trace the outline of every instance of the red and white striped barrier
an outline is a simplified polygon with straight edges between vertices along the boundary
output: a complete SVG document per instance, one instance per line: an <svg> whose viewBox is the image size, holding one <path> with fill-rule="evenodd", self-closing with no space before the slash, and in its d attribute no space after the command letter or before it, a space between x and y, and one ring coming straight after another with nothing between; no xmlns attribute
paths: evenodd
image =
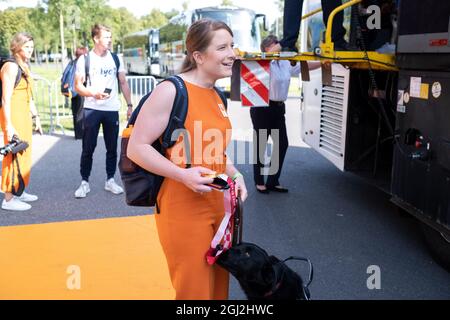
<svg viewBox="0 0 450 320"><path fill-rule="evenodd" d="M259 61L242 61L240 78L240 87L242 106L251 107L263 107L269 105L270 69L270 61L264 60Z"/></svg>

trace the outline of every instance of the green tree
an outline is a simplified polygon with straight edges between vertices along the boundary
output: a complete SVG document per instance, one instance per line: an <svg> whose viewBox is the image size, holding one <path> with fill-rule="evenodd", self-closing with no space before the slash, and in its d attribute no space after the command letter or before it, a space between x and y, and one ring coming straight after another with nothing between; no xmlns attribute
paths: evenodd
<svg viewBox="0 0 450 320"><path fill-rule="evenodd" d="M277 37L281 37L283 25L284 5L284 0L276 0L274 1L278 8L279 12L279 17L276 18L276 19L269 30L277 36Z"/></svg>
<svg viewBox="0 0 450 320"><path fill-rule="evenodd" d="M29 17L33 32L33 36L35 41L35 57L41 52L45 53L47 58L51 47L58 47L59 43L59 37L58 30L54 26L47 13L44 7L39 3L38 6L32 10ZM48 62L48 58L46 61Z"/></svg>
<svg viewBox="0 0 450 320"><path fill-rule="evenodd" d="M224 6L234 6L234 4L232 0L222 0L222 1L221 5Z"/></svg>
<svg viewBox="0 0 450 320"><path fill-rule="evenodd" d="M141 20L141 25L143 29L154 28L158 28L166 24L169 20L167 16L161 10L157 9L152 9L152 11L147 15L142 17Z"/></svg>
<svg viewBox="0 0 450 320"><path fill-rule="evenodd" d="M112 28L114 49L119 52L123 46L123 40L124 36L130 33L135 32L141 29L141 24L139 20L129 11L123 7L118 9L114 9L109 7L104 10L108 11L108 16L105 21L105 24Z"/></svg>
<svg viewBox="0 0 450 320"><path fill-rule="evenodd" d="M9 55L9 50L10 42L15 33L22 32L33 32L29 18L28 18L32 9L26 8L11 8L0 12L0 19L2 27L0 29L0 55L5 56Z"/></svg>
<svg viewBox="0 0 450 320"><path fill-rule="evenodd" d="M179 14L180 12L175 9L170 10L172 11L166 12L164 14L167 18L169 20L173 17Z"/></svg>

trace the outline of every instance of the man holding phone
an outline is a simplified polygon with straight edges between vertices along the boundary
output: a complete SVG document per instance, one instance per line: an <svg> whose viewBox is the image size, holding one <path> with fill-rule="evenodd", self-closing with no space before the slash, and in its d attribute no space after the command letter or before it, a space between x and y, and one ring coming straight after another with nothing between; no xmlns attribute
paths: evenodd
<svg viewBox="0 0 450 320"><path fill-rule="evenodd" d="M123 189L114 181L117 165L117 149L119 129L119 110L121 106L121 101L119 95L119 84L128 106L127 117L131 117L132 109L130 90L125 77L126 73L123 62L116 55L111 52L112 41L111 30L105 26L97 24L92 28L92 36L94 43L94 48L85 56L80 57L77 63L75 79L75 89L80 95L85 97L84 108L82 151L80 164L81 184L75 192L75 198L85 198L90 191L89 178L92 168L93 156L97 143L100 126L102 126L106 150L106 175L105 190L117 194L123 193Z"/></svg>

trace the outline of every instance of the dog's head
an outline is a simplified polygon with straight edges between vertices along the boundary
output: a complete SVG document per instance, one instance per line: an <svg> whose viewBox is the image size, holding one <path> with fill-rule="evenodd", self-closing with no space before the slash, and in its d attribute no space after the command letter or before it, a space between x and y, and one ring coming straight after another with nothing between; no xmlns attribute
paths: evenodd
<svg viewBox="0 0 450 320"><path fill-rule="evenodd" d="M219 257L217 263L232 274L239 282L242 288L249 299L301 299L299 292L303 290L303 282L299 275L298 275L290 269L282 262L274 256L269 256L265 250L254 244L248 243L242 243L229 249Z"/></svg>
<svg viewBox="0 0 450 320"><path fill-rule="evenodd" d="M244 279L262 283L271 279L266 279L267 277L265 267L269 266L271 261L266 251L256 245L249 243L241 243L240 245L234 246L221 255L218 261L219 265L220 265L234 275L237 279Z"/></svg>

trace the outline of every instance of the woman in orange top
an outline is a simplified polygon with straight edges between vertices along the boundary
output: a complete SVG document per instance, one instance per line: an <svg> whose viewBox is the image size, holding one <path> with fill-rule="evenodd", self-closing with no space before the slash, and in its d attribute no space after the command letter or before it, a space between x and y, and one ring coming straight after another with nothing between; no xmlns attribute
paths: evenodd
<svg viewBox="0 0 450 320"><path fill-rule="evenodd" d="M162 156L150 145L160 137L167 126L176 92L174 85L169 82L164 82L157 87L144 105L138 117L128 145L128 157L142 167L159 175L166 177L158 195L159 214L155 216L160 241L166 257L173 286L176 292L176 299L228 299L229 274L218 265L208 266L205 256L211 242L224 216L224 194L205 185L212 183L212 179L204 175L224 173L235 178L237 190L242 200L246 200L247 192L243 177L225 155L226 148L231 136L231 125L220 98L213 88L217 79L231 76L235 55L233 51L233 34L229 27L223 22L204 19L196 22L189 28L186 40L187 55L180 76L185 82L188 93L188 112L185 124L191 146L192 168L186 169L182 149L183 144L181 137L167 153L166 158Z"/></svg>
<svg viewBox="0 0 450 320"><path fill-rule="evenodd" d="M31 154L32 130L32 118L36 118L36 130L42 134L42 130L36 108L32 98L32 80L29 67L27 63L31 57L34 49L34 44L32 36L27 33L17 33L11 41L10 49L12 57L16 62L6 62L0 70L2 89L2 101L0 111L0 123L3 130L5 144L12 140L13 135L17 135L20 139L28 142L30 146L22 153L17 155L20 171L25 183L28 187L32 161ZM19 186L16 163L12 164L12 155L8 154L2 161L2 174L1 189L5 193L5 197L2 203L2 209L6 210L19 211L29 210L32 207L26 202L32 202L38 200L38 197L24 192L19 196L14 196L12 192L13 180L16 191ZM16 79L20 67L22 76L17 86L15 87Z"/></svg>

